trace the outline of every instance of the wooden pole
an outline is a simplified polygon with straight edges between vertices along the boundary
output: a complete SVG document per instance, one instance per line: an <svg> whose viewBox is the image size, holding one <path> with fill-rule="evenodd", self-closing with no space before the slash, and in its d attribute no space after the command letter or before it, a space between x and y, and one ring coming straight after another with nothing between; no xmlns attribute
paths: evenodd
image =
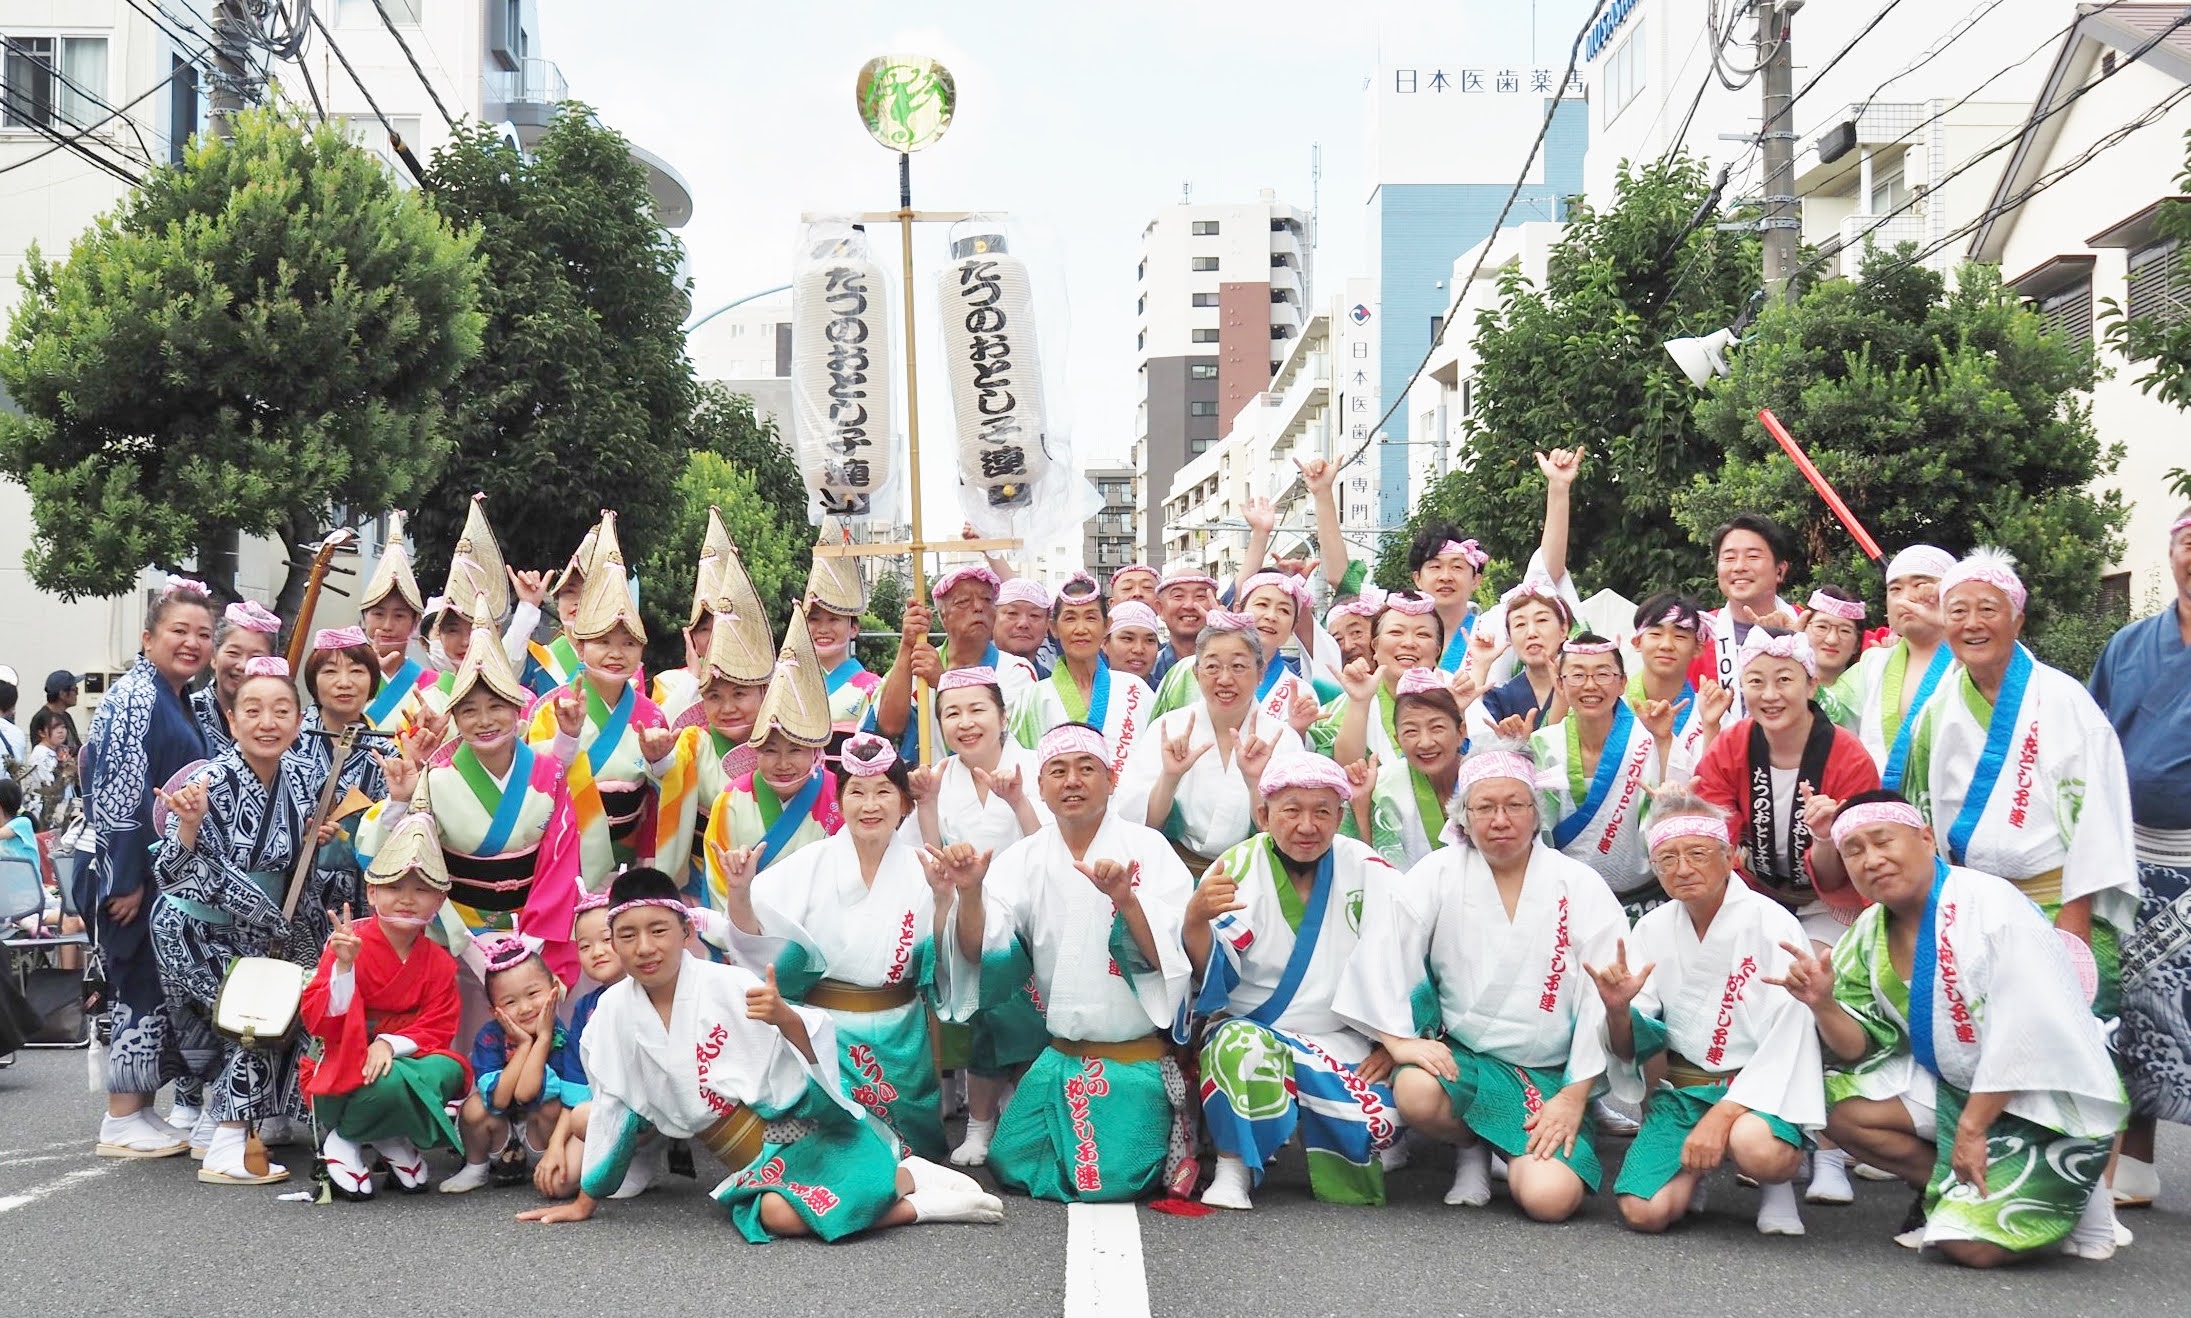
<svg viewBox="0 0 2191 1318"><path fill-rule="evenodd" d="M917 341L914 302L913 210L910 189L910 153L899 153L900 208L897 214L901 230L903 266L902 299L904 313L910 506L912 601L920 601L927 595L923 557L926 550L923 528L917 370ZM931 710L934 697L930 686L916 677L914 681L915 710L920 763L934 764Z"/></svg>

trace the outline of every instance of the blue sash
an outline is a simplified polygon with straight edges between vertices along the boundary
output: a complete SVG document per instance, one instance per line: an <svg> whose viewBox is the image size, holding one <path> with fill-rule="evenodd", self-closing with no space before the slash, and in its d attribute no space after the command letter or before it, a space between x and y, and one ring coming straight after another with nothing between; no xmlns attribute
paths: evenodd
<svg viewBox="0 0 2191 1318"><path fill-rule="evenodd" d="M1289 670L1274 658L1267 668L1259 684L1256 694L1257 707L1266 699L1281 677L1285 676Z"/></svg>
<svg viewBox="0 0 2191 1318"><path fill-rule="evenodd" d="M425 669L414 659L408 657L395 675L385 680L379 692L364 711L364 719L377 729L400 707L402 702L416 686Z"/></svg>
<svg viewBox="0 0 2191 1318"><path fill-rule="evenodd" d="M1479 615L1472 604L1460 628L1447 638L1446 646L1437 667L1444 672L1456 672L1465 658L1474 627Z"/></svg>
<svg viewBox="0 0 2191 1318"><path fill-rule="evenodd" d="M1676 739L1682 735L1691 721L1696 717L1697 692L1693 682L1685 680L1683 688L1675 700L1678 711L1673 731Z"/></svg>
<svg viewBox="0 0 2191 1318"><path fill-rule="evenodd" d="M585 750L590 772L598 779L629 727L635 708L636 688L628 682L622 689L617 705L606 716L595 739ZM589 688L586 693L590 702L598 700L598 695Z"/></svg>
<svg viewBox="0 0 2191 1318"><path fill-rule="evenodd" d="M1294 945L1279 983L1267 999L1247 1014L1247 1019L1272 1027L1290 1004L1306 975L1318 943L1334 881L1335 865L1333 852L1328 850L1318 864L1300 929L1296 933ZM1274 877L1277 882L1292 882L1271 843Z"/></svg>
<svg viewBox="0 0 2191 1318"><path fill-rule="evenodd" d="M511 770L491 820L490 826L480 845L480 856L491 857L502 855L515 829L527 798L534 762L534 753L525 742L519 741L516 746Z"/></svg>
<svg viewBox="0 0 2191 1318"><path fill-rule="evenodd" d="M1610 795L1624 761L1634 718L1625 700L1615 701L1614 722L1601 751L1600 760L1586 797L1573 813L1558 822L1552 830L1553 849L1562 850L1587 829Z"/></svg>
<svg viewBox="0 0 2191 1318"><path fill-rule="evenodd" d="M1909 1022L1912 1052L1916 1061L1935 1076L1940 1074L1934 1047L1933 992L1937 968L1937 909L1948 871L1948 865L1936 857L1934 876L1926 904L1913 957L1912 974L1909 984L1910 1004Z"/></svg>
<svg viewBox="0 0 2191 1318"><path fill-rule="evenodd" d="M825 687L827 692L832 695L842 688L850 679L865 670L857 658L849 654L844 660L825 674Z"/></svg>
<svg viewBox="0 0 2191 1318"><path fill-rule="evenodd" d="M1903 710L1899 727L1882 774L1882 785L1885 789L1899 792L1906 769L1906 762L1918 718L1951 664L1950 647L1943 641L1936 650L1908 707Z"/></svg>
<svg viewBox="0 0 2191 1318"><path fill-rule="evenodd" d="M2032 656L2022 645L2017 643L1989 721L1984 749L1973 773L1961 811L1951 825L1948 835L1950 857L1957 864L1963 864L1969 843L1985 811L2007 759L2029 680L2035 666Z"/></svg>
<svg viewBox="0 0 2191 1318"><path fill-rule="evenodd" d="M1112 684L1110 680L1110 668L1104 656L1100 650L1097 655L1095 672L1087 708L1087 723L1101 733L1105 727ZM1067 680L1071 680L1069 672Z"/></svg>
<svg viewBox="0 0 2191 1318"><path fill-rule="evenodd" d="M793 834L811 814L822 785L822 772L818 767L789 801L784 802L776 820L767 829L759 845L756 872L765 868L781 855ZM755 791L774 791L757 776L754 781Z"/></svg>

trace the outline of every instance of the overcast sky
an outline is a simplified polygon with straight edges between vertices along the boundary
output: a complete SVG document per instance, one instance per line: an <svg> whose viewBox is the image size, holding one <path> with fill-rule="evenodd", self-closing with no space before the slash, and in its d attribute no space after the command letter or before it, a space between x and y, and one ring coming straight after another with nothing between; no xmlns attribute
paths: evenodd
<svg viewBox="0 0 2191 1318"><path fill-rule="evenodd" d="M1323 145L1317 300L1364 265L1366 77L1384 61L1559 65L1589 0L1308 3L1291 0L1115 0L1101 5L884 3L758 4L750 0L541 0L541 44L566 74L571 93L636 142L671 162L693 186L696 214L685 230L701 310L786 281L801 211L895 208L895 158L868 138L854 111L853 80L870 56L901 50L940 58L956 78L960 109L946 138L913 160L916 207L1009 211L1042 239L1027 254L1062 268L1070 298L1069 397L1076 451L1126 457L1135 407L1134 280L1141 229L1190 182L1197 202L1251 200L1263 186L1305 209L1311 201L1311 144ZM925 434L945 424L922 370ZM932 486L951 459L928 454ZM1043 307L1045 336L1062 317ZM939 258L922 253L923 281Z"/></svg>

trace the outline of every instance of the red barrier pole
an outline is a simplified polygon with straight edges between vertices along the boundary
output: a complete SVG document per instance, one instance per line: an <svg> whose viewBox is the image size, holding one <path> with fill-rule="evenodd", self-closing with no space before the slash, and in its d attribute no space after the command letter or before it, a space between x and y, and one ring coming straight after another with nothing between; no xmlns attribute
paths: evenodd
<svg viewBox="0 0 2191 1318"><path fill-rule="evenodd" d="M1758 413L1759 420L1867 555L1876 562L1883 556L1880 547L1770 409L1761 409Z"/></svg>

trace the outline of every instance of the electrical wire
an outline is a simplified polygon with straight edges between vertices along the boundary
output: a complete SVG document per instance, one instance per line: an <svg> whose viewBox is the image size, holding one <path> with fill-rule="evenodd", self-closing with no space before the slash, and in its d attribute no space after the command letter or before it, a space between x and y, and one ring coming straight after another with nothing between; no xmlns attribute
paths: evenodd
<svg viewBox="0 0 2191 1318"><path fill-rule="evenodd" d="M67 134L31 119L27 119L21 124L10 127L25 127L55 143L53 150L66 149L129 186L137 186L141 181L141 177L120 164L94 151L85 141L88 130Z"/></svg>
<svg viewBox="0 0 2191 1318"><path fill-rule="evenodd" d="M59 142L23 159L0 166L0 175L23 167L64 149L72 142L78 141L94 133L115 117L125 114L160 91L185 69L195 67L188 64L175 66L168 76L160 80L130 101L119 107L114 107L106 117L73 133L66 142Z"/></svg>
<svg viewBox="0 0 2191 1318"><path fill-rule="evenodd" d="M308 16L312 26L318 30L329 49L366 101L372 113L392 139L401 142L400 135L385 114L325 25L316 12L309 12Z"/></svg>
<svg viewBox="0 0 2191 1318"><path fill-rule="evenodd" d="M110 112L100 123L109 122L114 116L115 107L100 95L91 91L62 72L58 64L42 59L15 38L0 33L0 44L32 62L43 66L57 82L91 104L93 108ZM153 155L134 120L126 120L136 140L138 155L144 165L155 164ZM0 99L5 99L8 88L0 88Z"/></svg>
<svg viewBox="0 0 2191 1318"><path fill-rule="evenodd" d="M301 49L294 61L306 88L319 123L325 125L328 121L328 116L317 89L309 68L309 60L303 57Z"/></svg>
<svg viewBox="0 0 2191 1318"><path fill-rule="evenodd" d="M397 27L382 0L372 0L374 6L387 30L403 53L414 74L426 91L430 99L452 133L458 132L458 122L450 113L434 86L425 73L411 47Z"/></svg>
<svg viewBox="0 0 2191 1318"><path fill-rule="evenodd" d="M1457 293L1470 287L1483 269L1495 241L1526 184L1565 97L1552 97L1523 165L1478 250L1477 258L1467 277L1454 285ZM1340 471L1359 460L1375 441L1377 435L1405 401L1408 391L1427 367L1451 327L1454 316L1442 317L1423 357L1360 445L1337 465ZM1596 0L1572 40L1567 66L1554 86L1565 89L1581 61L1581 50L1591 28L1610 0Z"/></svg>

